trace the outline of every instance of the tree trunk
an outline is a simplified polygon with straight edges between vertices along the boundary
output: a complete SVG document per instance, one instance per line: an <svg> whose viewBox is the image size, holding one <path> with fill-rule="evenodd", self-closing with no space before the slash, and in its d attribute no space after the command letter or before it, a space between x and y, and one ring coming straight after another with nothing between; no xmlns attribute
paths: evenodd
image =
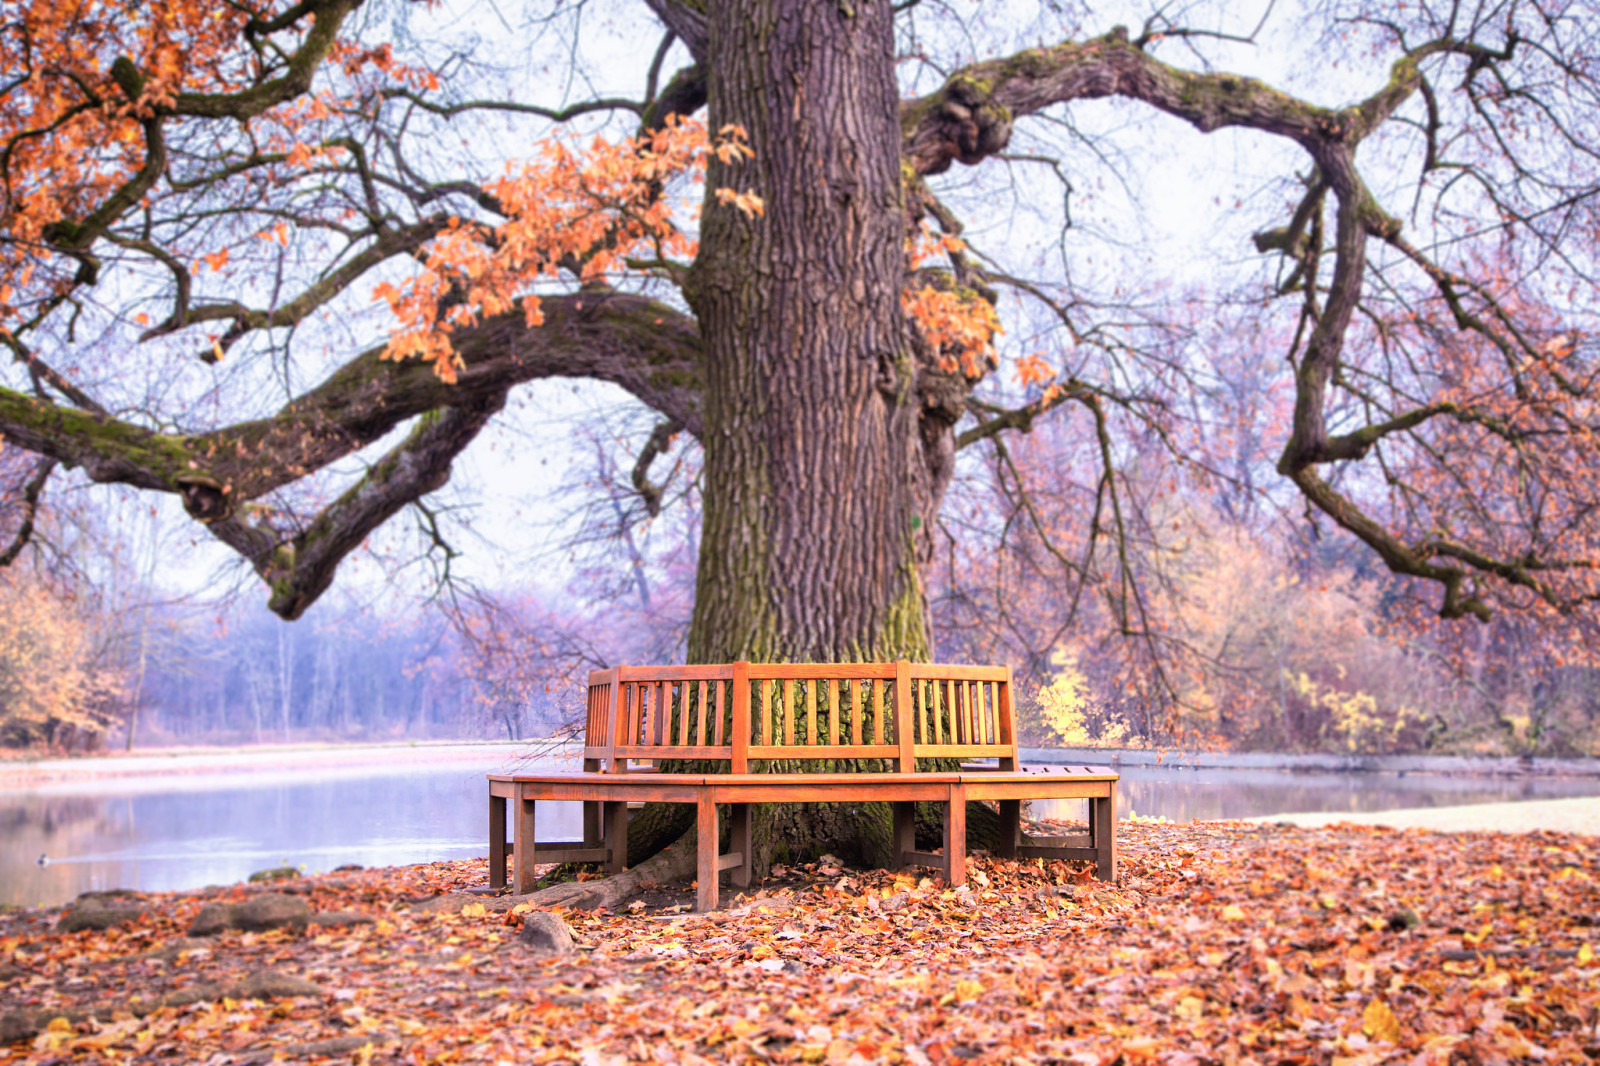
<svg viewBox="0 0 1600 1066"><path fill-rule="evenodd" d="M914 350L902 309L907 229L890 4L807 0L713 0L709 4L709 127L743 129L755 155L709 165L699 252L686 291L700 322L704 351L704 511L695 608L687 646L689 662L928 660L931 648L928 606L917 572L949 473L953 417L925 419ZM762 807L754 825L758 875L777 853L796 860L831 851L847 861L884 865L893 860L888 806L866 804ZM684 831L688 820L681 810L649 807L630 829L630 857L646 857ZM758 216L721 202L720 191L757 193L767 210Z"/></svg>
<svg viewBox="0 0 1600 1066"><path fill-rule="evenodd" d="M710 165L700 247L687 292L699 319L704 347L704 513L695 610L687 648L690 662L927 659L929 648L926 602L917 578L914 533L922 523L926 479L915 476L918 424L912 393L914 360L899 297L907 265L890 5L842 5L833 0L715 0L707 5L710 33L709 120L713 131L736 125L747 132L754 157ZM767 208L755 218L719 201L719 189L756 192Z"/></svg>
<svg viewBox="0 0 1600 1066"><path fill-rule="evenodd" d="M131 752L133 745L146 674L147 662L147 643L149 622L148 609L141 610L140 621L138 660L128 719L125 752Z"/></svg>

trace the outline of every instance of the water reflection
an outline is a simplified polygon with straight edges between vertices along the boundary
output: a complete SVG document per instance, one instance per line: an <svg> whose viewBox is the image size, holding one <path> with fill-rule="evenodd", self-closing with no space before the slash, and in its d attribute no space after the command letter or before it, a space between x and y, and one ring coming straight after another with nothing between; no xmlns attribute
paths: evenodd
<svg viewBox="0 0 1600 1066"><path fill-rule="evenodd" d="M154 891L233 883L264 867L286 864L321 872L346 863L388 865L484 855L488 805L481 761L468 766L433 767L419 770L284 781L281 775L233 775L224 787L196 788L194 779L166 779L168 790L156 790L153 779L99 783L90 797L67 795L59 785L45 790L0 792L0 825L6 845L0 860L0 904L31 906L64 902L89 889L131 888ZM581 835L581 818L578 804L540 804L536 813L541 836L560 838Z"/></svg>
<svg viewBox="0 0 1600 1066"><path fill-rule="evenodd" d="M345 863L384 865L480 856L486 851L487 805L483 758L456 763L355 769L146 777L50 785L26 791L0 791L0 904L35 905L61 903L89 889L169 890L237 882L256 870L285 863L321 872ZM1600 778L1476 777L1460 775L1128 767L1121 771L1118 812L1188 821L1316 811L1366 811L1600 794ZM536 810L541 837L574 839L582 832L579 805L544 803ZM1082 818L1084 801L1037 802L1039 817Z"/></svg>
<svg viewBox="0 0 1600 1066"><path fill-rule="evenodd" d="M1600 779L1589 777L1522 777L1404 772L1327 772L1214 768L1121 767L1117 794L1119 815L1162 816L1178 822L1259 817L1298 812L1359 812L1600 795ZM1086 800L1036 801L1035 817L1083 820Z"/></svg>

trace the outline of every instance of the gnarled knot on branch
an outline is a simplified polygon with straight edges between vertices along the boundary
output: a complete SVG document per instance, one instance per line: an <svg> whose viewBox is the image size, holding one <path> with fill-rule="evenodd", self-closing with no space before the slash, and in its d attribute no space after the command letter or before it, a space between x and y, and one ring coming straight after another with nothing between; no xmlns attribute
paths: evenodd
<svg viewBox="0 0 1600 1066"><path fill-rule="evenodd" d="M932 174L947 171L952 157L967 165L974 165L1004 149L1010 141L1014 117L1009 109L991 100L993 88L988 82L972 77L958 76L947 83L935 114L936 135L945 144L944 159L926 172Z"/></svg>
<svg viewBox="0 0 1600 1066"><path fill-rule="evenodd" d="M234 510L231 485L225 484L208 475L199 473L181 473L173 479L188 514L200 522L209 525L231 517Z"/></svg>

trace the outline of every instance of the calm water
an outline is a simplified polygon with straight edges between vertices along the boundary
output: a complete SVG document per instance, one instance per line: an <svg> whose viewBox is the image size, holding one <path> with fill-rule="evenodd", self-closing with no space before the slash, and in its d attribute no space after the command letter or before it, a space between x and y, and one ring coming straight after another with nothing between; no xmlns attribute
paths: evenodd
<svg viewBox="0 0 1600 1066"><path fill-rule="evenodd" d="M1330 772L1239 769L1199 769L1152 767L1120 767L1117 794L1119 816L1164 816L1173 821L1232 819L1307 812L1360 812L1600 795L1600 777L1521 777L1454 774L1372 772ZM1034 803L1035 817L1083 819L1087 801L1063 800Z"/></svg>
<svg viewBox="0 0 1600 1066"><path fill-rule="evenodd" d="M58 904L92 888L181 889L236 882L258 869L287 863L316 873L347 863L383 865L480 856L486 852L487 804L482 758L415 768L268 772L129 778L0 792L0 904L27 905ZM1357 811L1600 794L1600 778L1501 778L1408 774L1133 768L1122 769L1118 805L1121 815L1164 816L1175 821L1245 817L1304 811ZM537 810L540 836L560 839L580 836L578 804L541 804ZM1037 803L1039 817L1082 818L1083 801Z"/></svg>

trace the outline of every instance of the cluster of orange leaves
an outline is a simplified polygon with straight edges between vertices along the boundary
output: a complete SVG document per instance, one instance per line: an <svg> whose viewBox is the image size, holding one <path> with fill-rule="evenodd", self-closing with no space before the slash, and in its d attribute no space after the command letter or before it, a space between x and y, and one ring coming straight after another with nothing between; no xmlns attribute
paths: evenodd
<svg viewBox="0 0 1600 1066"><path fill-rule="evenodd" d="M199 944L179 937L208 894L148 897L149 914L129 928L56 935L50 911L0 915L0 978L10 1008L63 1016L0 1053L0 1062L256 1058L343 1038L340 1054L362 1062L787 1062L952 1064L964 1061L1079 1064L1322 1063L1334 1066L1582 1060L1600 1049L1593 1027L1600 1000L1593 917L1600 905L1592 840L1555 834L1443 835L1347 827L1311 831L1235 824L1123 824L1123 877L1108 887L1066 864L974 859L969 885L957 891L918 873L844 869L822 862L775 873L759 890L708 916L681 913L692 892L663 890L627 913L564 912L580 948L569 958L533 955L515 939L527 904L456 893L485 881L482 860L307 878L273 890L302 892L316 910L360 909L374 924L295 932L229 933ZM220 999L97 1023L66 1021L65 1012L121 997L228 980L263 968L315 982L323 994L270 1001Z"/></svg>
<svg viewBox="0 0 1600 1066"><path fill-rule="evenodd" d="M37 268L49 259L44 233L53 223L88 219L145 165L148 153L144 124L184 94L233 94L249 88L262 74L261 59L243 34L253 15L250 5L159 2L132 5L105 0L59 3L44 1L8 6L5 25L0 28L0 68L8 85L0 96L0 152L4 152L5 180L0 211L0 329L19 318L29 301L63 291L72 272L45 278ZM340 39L332 47L329 64L347 79L341 92L325 90L281 106L250 124L261 152L282 154L291 168L306 168L327 151L310 127L350 104L364 89L362 78L426 90L439 85L433 72L397 63L388 44L371 47ZM118 58L128 58L144 81L138 98L130 101L110 73ZM175 250L217 270L227 261L227 251ZM288 34L304 32L311 20L305 16ZM279 34L278 43L289 49L294 45Z"/></svg>
<svg viewBox="0 0 1600 1066"><path fill-rule="evenodd" d="M102 0L71 4L37 3L22 6L0 34L0 67L9 78L26 75L0 99L0 143L10 145L8 197L4 205L4 224L10 235L19 240L38 240L42 228L62 218L83 218L144 163L144 144L139 120L180 92L224 92L238 85L246 71L239 65L237 42L250 15L240 7L199 4L129 5ZM141 99L130 102L110 76L111 63L119 56L129 57L146 79Z"/></svg>
<svg viewBox="0 0 1600 1066"><path fill-rule="evenodd" d="M969 291L955 291L927 285L902 293L902 307L918 328L923 340L946 373L960 372L974 381L987 373L988 363L997 361L993 340L1004 331L994 307L979 295ZM953 234L935 233L926 224L913 234L908 244L907 255L909 266L915 270L933 257L959 254L966 249L965 242Z"/></svg>
<svg viewBox="0 0 1600 1066"><path fill-rule="evenodd" d="M662 129L614 143L598 136L582 151L553 138L544 144L538 159L508 168L505 176L486 187L508 219L496 227L458 218L427 247L423 271L402 285L380 284L374 294L387 301L400 323L384 354L390 359L418 358L431 363L442 380L454 381L463 363L450 338L453 331L514 309L519 302L529 328L544 323L541 299L528 288L542 278L554 277L563 263L577 263L585 283L625 269L630 258L645 257L657 262L693 257L697 244L674 223L672 202L661 194L663 184L680 176L702 181L707 158L714 153L726 163L751 154L743 129L730 125L711 138L702 122L672 118ZM764 205L754 193L720 189L719 199L752 216L764 212Z"/></svg>

